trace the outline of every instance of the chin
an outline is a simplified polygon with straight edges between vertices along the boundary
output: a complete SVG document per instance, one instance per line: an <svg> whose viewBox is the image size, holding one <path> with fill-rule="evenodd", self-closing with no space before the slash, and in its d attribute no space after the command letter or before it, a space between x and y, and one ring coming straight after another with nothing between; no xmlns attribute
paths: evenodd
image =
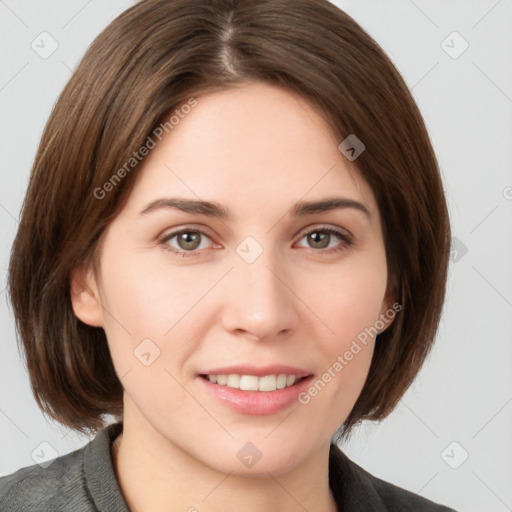
<svg viewBox="0 0 512 512"><path fill-rule="evenodd" d="M241 441L239 436L228 443L221 443L217 446L209 445L205 447L208 453L196 453L196 458L208 467L220 472L246 478L268 478L270 473L274 476L285 474L293 470L305 460L314 450L314 446L308 446L298 435L297 442L292 442L289 437L286 444L281 436L272 440L263 438L268 432L256 439L256 436L246 437L247 440ZM253 442L248 439L253 438Z"/></svg>

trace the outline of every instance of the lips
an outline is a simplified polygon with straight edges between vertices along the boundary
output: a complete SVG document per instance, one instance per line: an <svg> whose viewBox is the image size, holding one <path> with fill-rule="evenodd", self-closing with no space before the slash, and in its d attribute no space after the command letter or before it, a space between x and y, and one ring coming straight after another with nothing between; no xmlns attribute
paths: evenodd
<svg viewBox="0 0 512 512"><path fill-rule="evenodd" d="M240 413L255 415L264 415L273 414L287 408L297 401L298 396L309 384L313 376L310 372L297 367L281 365L274 365L263 367L256 367L248 365L240 365L220 368L213 368L198 375L202 384L210 394L232 409Z"/></svg>

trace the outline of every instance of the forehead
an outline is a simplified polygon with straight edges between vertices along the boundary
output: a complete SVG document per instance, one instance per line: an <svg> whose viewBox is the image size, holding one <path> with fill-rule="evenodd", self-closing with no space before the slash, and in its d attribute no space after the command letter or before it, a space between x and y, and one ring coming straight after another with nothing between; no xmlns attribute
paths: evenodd
<svg viewBox="0 0 512 512"><path fill-rule="evenodd" d="M159 196L174 196L210 199L229 205L229 209L241 215L255 213L261 215L301 200L311 200L338 195L363 202L373 211L376 207L372 191L359 174L354 164L345 159L338 149L339 142L323 118L312 105L303 98L287 90L262 83L251 83L237 88L196 97L197 105L180 116L179 120L148 155L137 169L137 179L128 203L128 208L137 208Z"/></svg>

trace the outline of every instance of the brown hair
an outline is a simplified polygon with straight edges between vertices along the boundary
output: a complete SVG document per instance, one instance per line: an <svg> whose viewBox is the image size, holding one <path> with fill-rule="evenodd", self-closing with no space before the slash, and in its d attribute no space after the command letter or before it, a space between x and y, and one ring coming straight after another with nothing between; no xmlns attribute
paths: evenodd
<svg viewBox="0 0 512 512"><path fill-rule="evenodd" d="M389 328L377 337L371 367L364 388L340 431L345 435L361 420L386 418L412 382L433 344L444 300L450 238L449 220L438 166L423 119L403 79L380 47L351 17L326 0L143 0L121 14L92 43L57 101L40 142L23 207L19 229L12 249L8 285L20 339L24 348L34 395L43 412L78 432L94 431L105 426L104 414L122 415L122 386L114 370L103 329L86 325L75 317L70 298L70 271L90 258L105 227L121 209L134 183L135 171L129 172L100 200L97 193L144 143L166 114L195 95L230 88L249 81L260 81L289 89L307 99L319 109L341 143L350 134L355 134L367 147L354 163L374 192L381 213L388 266L388 292L403 308Z"/></svg>

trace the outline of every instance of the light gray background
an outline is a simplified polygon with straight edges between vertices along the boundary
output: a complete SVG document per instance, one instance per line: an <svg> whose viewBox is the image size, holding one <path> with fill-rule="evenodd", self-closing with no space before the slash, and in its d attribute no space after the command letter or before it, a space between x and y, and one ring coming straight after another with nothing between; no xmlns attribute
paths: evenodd
<svg viewBox="0 0 512 512"><path fill-rule="evenodd" d="M392 415L381 424L364 424L344 448L350 457L377 476L464 512L498 512L512 510L512 238L512 0L384 0L339 0L335 3L352 15L386 50L410 86L424 116L442 169L455 238L446 305L436 347L420 375ZM124 0L44 0L0 0L0 105L2 122L0 126L1 183L0 192L0 266L1 270L0 293L1 358L0 377L0 475L34 463L30 453L37 449L53 455L50 445L61 455L83 446L88 440L54 423L48 423L36 407L15 341L14 322L5 291L9 252L36 147L53 104L83 52L105 25L133 2ZM43 52L40 34L46 30L59 44L55 52L44 60L30 46L34 40ZM52 42L45 38L44 47L48 51ZM469 48L458 56L466 40Z"/></svg>

